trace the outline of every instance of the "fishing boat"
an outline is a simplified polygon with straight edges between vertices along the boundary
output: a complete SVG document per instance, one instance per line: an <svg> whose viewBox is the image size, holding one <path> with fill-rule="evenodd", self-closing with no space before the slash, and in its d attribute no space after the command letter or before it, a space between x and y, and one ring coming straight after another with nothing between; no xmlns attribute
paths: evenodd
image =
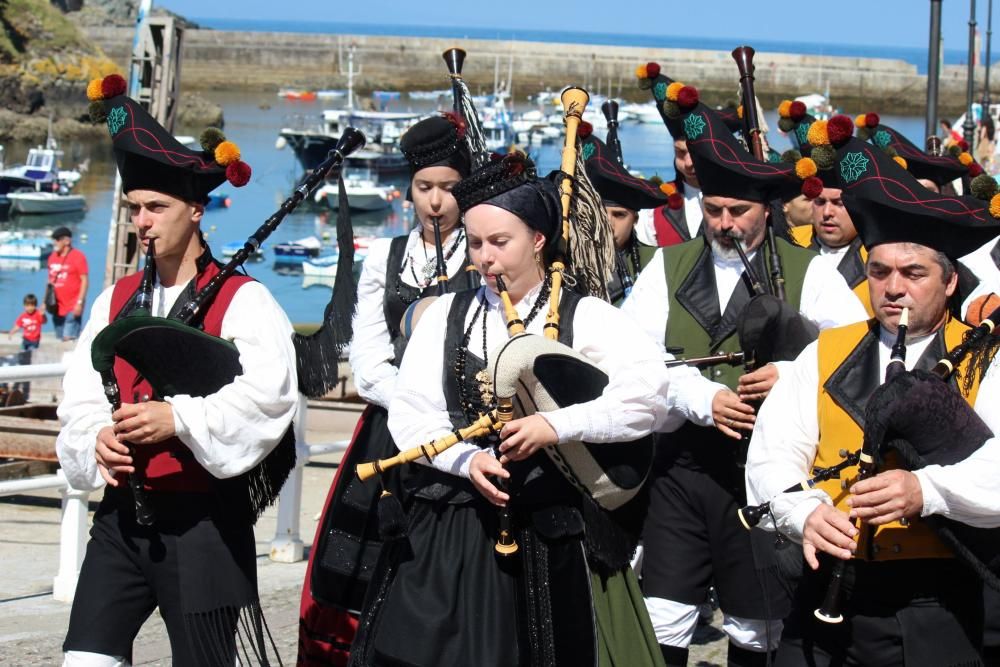
<svg viewBox="0 0 1000 667"><path fill-rule="evenodd" d="M7 198L10 203L10 210L15 213L35 215L70 213L84 210L86 206L86 200L82 195L59 192L35 191L8 192Z"/></svg>
<svg viewBox="0 0 1000 667"><path fill-rule="evenodd" d="M45 146L39 146L29 149L25 163L0 170L0 204L9 204L8 194L12 192L30 190L51 192L60 190L68 192L80 180L81 174L79 170L62 170L59 163L63 152L57 148L54 141L50 138Z"/></svg>
<svg viewBox="0 0 1000 667"><path fill-rule="evenodd" d="M317 98L317 91L292 89L280 89L278 92L278 97L283 99L297 101L315 101Z"/></svg>
<svg viewBox="0 0 1000 667"><path fill-rule="evenodd" d="M246 241L232 241L226 243L222 246L221 253L224 258L231 258L240 250L244 247ZM248 256L247 261L260 261L264 259L264 247L262 246Z"/></svg>

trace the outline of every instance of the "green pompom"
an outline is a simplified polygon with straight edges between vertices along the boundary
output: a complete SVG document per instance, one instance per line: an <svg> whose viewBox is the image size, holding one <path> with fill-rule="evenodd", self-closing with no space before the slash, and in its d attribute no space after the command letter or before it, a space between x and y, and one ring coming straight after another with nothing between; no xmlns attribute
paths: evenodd
<svg viewBox="0 0 1000 667"><path fill-rule="evenodd" d="M681 115L681 110L678 104L670 100L665 100L662 105L664 113L669 119L678 119Z"/></svg>
<svg viewBox="0 0 1000 667"><path fill-rule="evenodd" d="M802 159L802 154L798 150L790 149L785 151L781 154L780 161L785 163L794 164L798 162L798 160Z"/></svg>
<svg viewBox="0 0 1000 667"><path fill-rule="evenodd" d="M658 187L663 183L662 179L658 174L654 174L653 176L648 179L649 182Z"/></svg>
<svg viewBox="0 0 1000 667"><path fill-rule="evenodd" d="M889 157L894 158L898 156L898 152L893 146L887 146L882 149L884 153L888 155Z"/></svg>
<svg viewBox="0 0 1000 667"><path fill-rule="evenodd" d="M778 121L778 126L781 131L785 133L790 133L796 128L796 124L791 118L781 117Z"/></svg>
<svg viewBox="0 0 1000 667"><path fill-rule="evenodd" d="M871 135L871 129L865 126L864 127L856 128L856 134L859 139L863 141L867 141Z"/></svg>
<svg viewBox="0 0 1000 667"><path fill-rule="evenodd" d="M204 152L214 152L215 148L221 143L226 140L225 136L221 130L213 127L208 127L200 134L199 142Z"/></svg>
<svg viewBox="0 0 1000 667"><path fill-rule="evenodd" d="M832 145L824 144L813 148L810 156L816 164L818 169L825 170L832 168L836 160L836 152Z"/></svg>
<svg viewBox="0 0 1000 667"><path fill-rule="evenodd" d="M997 182L989 175L985 173L981 173L971 181L970 186L972 194L978 199L986 201L992 199L993 196L997 194L999 188Z"/></svg>
<svg viewBox="0 0 1000 667"><path fill-rule="evenodd" d="M107 118L107 113L104 107L103 101L99 100L95 100L90 102L88 110L89 117L93 123L98 124L105 122Z"/></svg>
<svg viewBox="0 0 1000 667"><path fill-rule="evenodd" d="M953 157L958 158L962 151L960 145L954 144L950 146L949 145L948 150L949 154Z"/></svg>
<svg viewBox="0 0 1000 667"><path fill-rule="evenodd" d="M647 78L638 79L638 87L643 90L650 90L653 85L653 80Z"/></svg>

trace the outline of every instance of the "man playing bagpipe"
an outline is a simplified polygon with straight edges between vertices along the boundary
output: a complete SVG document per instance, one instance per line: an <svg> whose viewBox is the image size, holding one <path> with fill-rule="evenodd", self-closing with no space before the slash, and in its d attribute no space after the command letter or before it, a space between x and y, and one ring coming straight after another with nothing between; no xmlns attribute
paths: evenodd
<svg viewBox="0 0 1000 667"><path fill-rule="evenodd" d="M253 523L275 496L295 461L291 421L298 400L291 323L265 287L244 275L231 275L216 293L206 289L221 272L200 231L209 192L226 181L238 187L249 181L250 168L240 160L239 149L215 130L202 134L202 152L185 148L137 103L125 95L125 80L114 74L89 86L92 116L106 119L132 223L148 258L145 272L123 278L98 296L65 376L57 451L69 484L81 490L107 486L97 512L79 579L64 647L66 665L108 666L130 664L133 640L145 621L158 607L169 635L174 665L267 664L273 648L267 638L257 592ZM166 377L170 391L158 383Z"/></svg>
<svg viewBox="0 0 1000 667"><path fill-rule="evenodd" d="M977 665L982 628L981 582L955 555L962 552L987 579L990 555L977 547L992 537L980 529L1000 525L1000 496L994 484L1000 469L1000 447L989 429L998 427L994 336L968 345L979 352L960 354L970 328L950 316L946 303L957 287L956 259L1000 233L1000 223L978 199L937 194L925 188L880 149L845 134L832 142L837 155L830 167L868 253L866 271L874 319L825 331L783 373L760 410L747 459L747 495L755 510L763 525L801 543L808 566L786 622L776 665ZM843 466L838 476L821 475L835 466Z"/></svg>
<svg viewBox="0 0 1000 667"><path fill-rule="evenodd" d="M649 511L643 534L644 549L643 574L644 594L663 654L670 665L684 665L697 619L697 605L704 601L709 585L714 582L726 620L723 628L730 637L729 664L763 664L768 648L776 648L783 611L779 605L769 606L763 590L777 591L779 583L754 562L753 552L771 548L769 542L755 550L748 534L732 522L744 490L740 432L752 429L755 411L747 402L763 399L778 373L770 364L748 373L720 365L704 370L711 381L701 397L685 397L685 403L701 406L694 413L708 417L662 439L658 447ZM704 194L705 226L704 237L660 250L640 276L623 309L668 350L690 358L741 351L737 330L744 318L744 309L766 279L771 251L764 248L767 203L789 189L803 187L790 165L761 162L747 152L715 113L699 102L695 89L675 82L664 93L684 130ZM812 253L777 238L775 246L783 264L787 303L782 307L807 328L826 327L864 320L864 309L835 270Z"/></svg>

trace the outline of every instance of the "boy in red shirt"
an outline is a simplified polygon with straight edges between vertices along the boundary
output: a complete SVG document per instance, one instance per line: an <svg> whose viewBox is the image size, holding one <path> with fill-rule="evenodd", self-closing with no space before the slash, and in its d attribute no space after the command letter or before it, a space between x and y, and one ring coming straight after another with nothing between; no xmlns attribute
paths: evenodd
<svg viewBox="0 0 1000 667"><path fill-rule="evenodd" d="M48 321L45 313L37 309L37 297L33 294L27 294L23 299L24 312L17 318L13 327L8 334L11 338L19 329L23 330L21 350L33 350L39 347L42 325Z"/></svg>

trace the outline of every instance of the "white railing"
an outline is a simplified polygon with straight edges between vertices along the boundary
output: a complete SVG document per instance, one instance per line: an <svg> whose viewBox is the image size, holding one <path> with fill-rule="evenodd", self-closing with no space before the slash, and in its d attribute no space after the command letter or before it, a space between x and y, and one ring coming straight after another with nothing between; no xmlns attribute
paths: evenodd
<svg viewBox="0 0 1000 667"><path fill-rule="evenodd" d="M86 547L88 531L88 505L90 492L70 488L62 471L58 470L55 474L16 480L0 482L0 496L4 496L43 490L58 490L62 493L59 570L53 581L53 597L59 601L72 602ZM296 465L280 492L277 504L277 522L275 535L271 542L269 559L276 562L292 563L302 560L304 551L300 531L300 522L303 469L311 457L345 450L350 441L345 440L313 445L305 444L307 405L305 397L300 395L294 420L297 452ZM61 363L0 367L0 382L14 382L63 376L67 367Z"/></svg>

